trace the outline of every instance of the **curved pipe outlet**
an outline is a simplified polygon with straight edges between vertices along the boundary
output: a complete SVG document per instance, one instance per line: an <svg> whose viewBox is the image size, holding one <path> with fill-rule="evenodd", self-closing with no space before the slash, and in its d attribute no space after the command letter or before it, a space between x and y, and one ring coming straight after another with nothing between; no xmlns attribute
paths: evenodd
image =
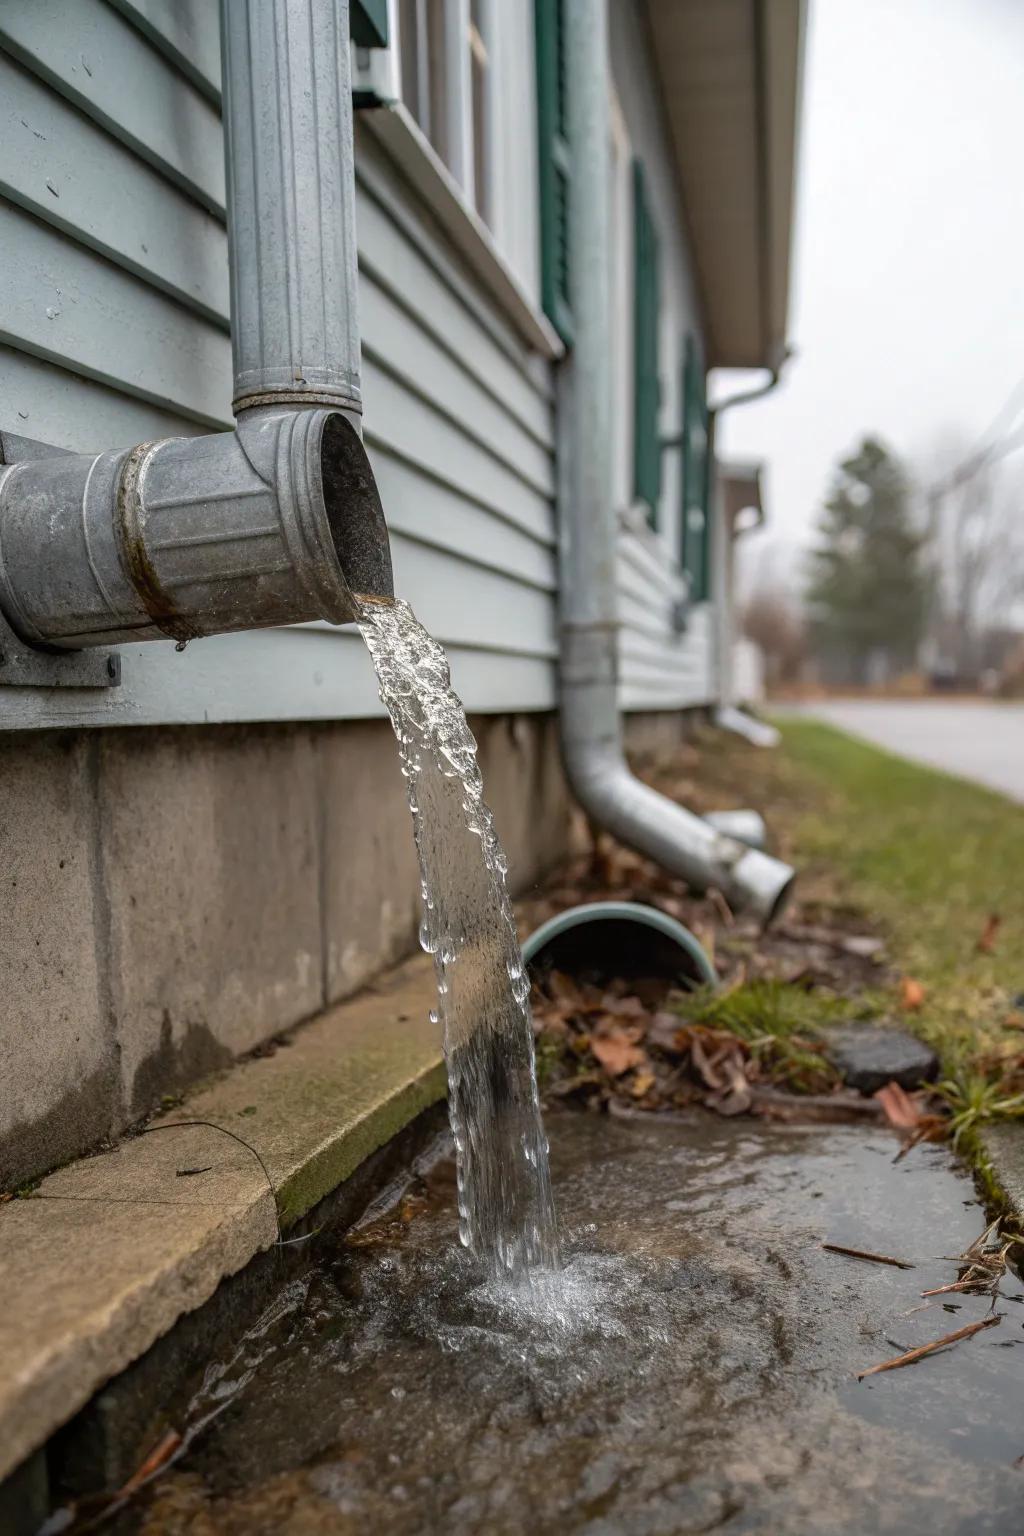
<svg viewBox="0 0 1024 1536"><path fill-rule="evenodd" d="M781 911L794 881L790 867L727 836L636 779L626 763L617 699L616 522L611 489L612 400L609 369L611 298L609 255L612 245L608 187L608 0L565 0L572 197L569 206L569 247L573 254L574 347L559 371L559 463L561 619L560 681L562 751L570 784L587 815L624 843L649 856L697 890L715 886L734 907L747 907L767 923Z"/></svg>
<svg viewBox="0 0 1024 1536"><path fill-rule="evenodd" d="M13 629L29 644L64 649L170 637L182 642L214 633L324 619L344 624L357 618L357 595L393 597L389 543L379 498L361 438L342 413L321 410L246 413L233 434L170 439L94 456L64 456L16 464L0 471L0 609Z"/></svg>
<svg viewBox="0 0 1024 1536"><path fill-rule="evenodd" d="M732 907L749 910L766 926L784 909L796 876L790 866L731 837L642 782L632 772L625 758L614 683L614 637L563 633L563 678L561 710L563 759L571 788L588 816L625 844L646 855L698 891L716 887Z"/></svg>

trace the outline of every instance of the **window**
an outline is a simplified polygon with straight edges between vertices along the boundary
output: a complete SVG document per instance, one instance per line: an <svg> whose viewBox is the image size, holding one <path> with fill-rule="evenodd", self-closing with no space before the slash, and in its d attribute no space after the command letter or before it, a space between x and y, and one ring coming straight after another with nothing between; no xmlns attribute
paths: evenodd
<svg viewBox="0 0 1024 1536"><path fill-rule="evenodd" d="M492 161L493 13L494 0L399 0L397 29L402 100L463 191L463 195L485 221L491 222Z"/></svg>
<svg viewBox="0 0 1024 1536"><path fill-rule="evenodd" d="M638 158L633 163L634 235L634 496L646 505L649 524L656 529L661 483L659 344L659 280L657 239L649 208L643 166Z"/></svg>
<svg viewBox="0 0 1024 1536"><path fill-rule="evenodd" d="M566 81L564 0L535 0L535 17L539 176L541 223L541 294L543 310L566 345L572 342L571 280L568 229L570 182Z"/></svg>
<svg viewBox="0 0 1024 1536"><path fill-rule="evenodd" d="M388 44L388 13L387 0L352 0L350 11L350 36L357 47L368 49L375 48L386 48Z"/></svg>
<svg viewBox="0 0 1024 1536"><path fill-rule="evenodd" d="M471 114L473 142L474 186L474 201L477 212L486 223L493 224L492 195L493 191L492 102L490 67L490 7L486 0L471 0L469 32Z"/></svg>
<svg viewBox="0 0 1024 1536"><path fill-rule="evenodd" d="M687 336L685 347L682 384L683 420L682 510L681 527L681 563L689 578L691 598L696 602L706 600L710 594L710 524L708 514L709 488L708 433L705 375L701 353L693 337Z"/></svg>

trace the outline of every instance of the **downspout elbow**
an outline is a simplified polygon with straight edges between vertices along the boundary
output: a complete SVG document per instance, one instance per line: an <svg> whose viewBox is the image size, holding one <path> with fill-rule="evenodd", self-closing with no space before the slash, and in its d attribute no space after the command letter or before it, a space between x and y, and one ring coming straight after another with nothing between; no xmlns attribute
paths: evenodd
<svg viewBox="0 0 1024 1536"><path fill-rule="evenodd" d="M779 916L787 904L796 872L782 861L733 839L638 779L630 769L624 753L614 690L598 679L592 683L564 681L561 710L563 760L570 787L586 815L621 842L645 855L696 890L718 889L732 908L750 911L765 927Z"/></svg>
<svg viewBox="0 0 1024 1536"><path fill-rule="evenodd" d="M321 619L341 624L357 618L358 596L393 597L390 547L376 485L359 434L338 410L247 412L234 433L165 440L93 456L61 455L0 468L0 612L22 640L35 647L74 649L169 637L182 644L199 636Z"/></svg>

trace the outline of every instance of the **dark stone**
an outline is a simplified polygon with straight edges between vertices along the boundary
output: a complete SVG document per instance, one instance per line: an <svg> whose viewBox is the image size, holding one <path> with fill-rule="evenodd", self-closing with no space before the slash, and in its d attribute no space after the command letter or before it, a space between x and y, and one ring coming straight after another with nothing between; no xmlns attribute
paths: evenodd
<svg viewBox="0 0 1024 1536"><path fill-rule="evenodd" d="M935 1079L939 1071L939 1061L934 1051L917 1038L901 1030L866 1025L837 1028L828 1032L826 1049L828 1057L847 1085L869 1096L893 1080L908 1091Z"/></svg>

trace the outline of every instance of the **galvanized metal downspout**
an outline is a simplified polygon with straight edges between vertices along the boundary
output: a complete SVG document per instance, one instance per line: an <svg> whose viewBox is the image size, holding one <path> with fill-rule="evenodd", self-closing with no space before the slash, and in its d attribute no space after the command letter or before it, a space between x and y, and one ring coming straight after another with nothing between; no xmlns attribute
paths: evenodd
<svg viewBox="0 0 1024 1536"><path fill-rule="evenodd" d="M617 632L615 570L616 529L611 490L610 289L610 231L607 148L609 142L607 0L566 0L569 131L572 159L569 236L572 265L575 344L558 375L561 675L560 688L562 752L570 785L587 814L624 843L649 856L697 888L717 887L731 904L750 908L766 922L782 907L794 877L791 868L722 834L638 780L626 764L617 696Z"/></svg>
<svg viewBox="0 0 1024 1536"><path fill-rule="evenodd" d="M234 377L233 408L236 414L262 406L322 404L362 415L360 380L348 0L221 0L222 65Z"/></svg>
<svg viewBox="0 0 1024 1536"><path fill-rule="evenodd" d="M347 0L221 0L236 432L152 442L96 455L44 454L0 467L0 614L19 639L33 647L67 650L170 637L182 644L201 635L322 618L341 624L357 618L357 594L393 597L389 541L375 481L358 433L360 402Z"/></svg>

